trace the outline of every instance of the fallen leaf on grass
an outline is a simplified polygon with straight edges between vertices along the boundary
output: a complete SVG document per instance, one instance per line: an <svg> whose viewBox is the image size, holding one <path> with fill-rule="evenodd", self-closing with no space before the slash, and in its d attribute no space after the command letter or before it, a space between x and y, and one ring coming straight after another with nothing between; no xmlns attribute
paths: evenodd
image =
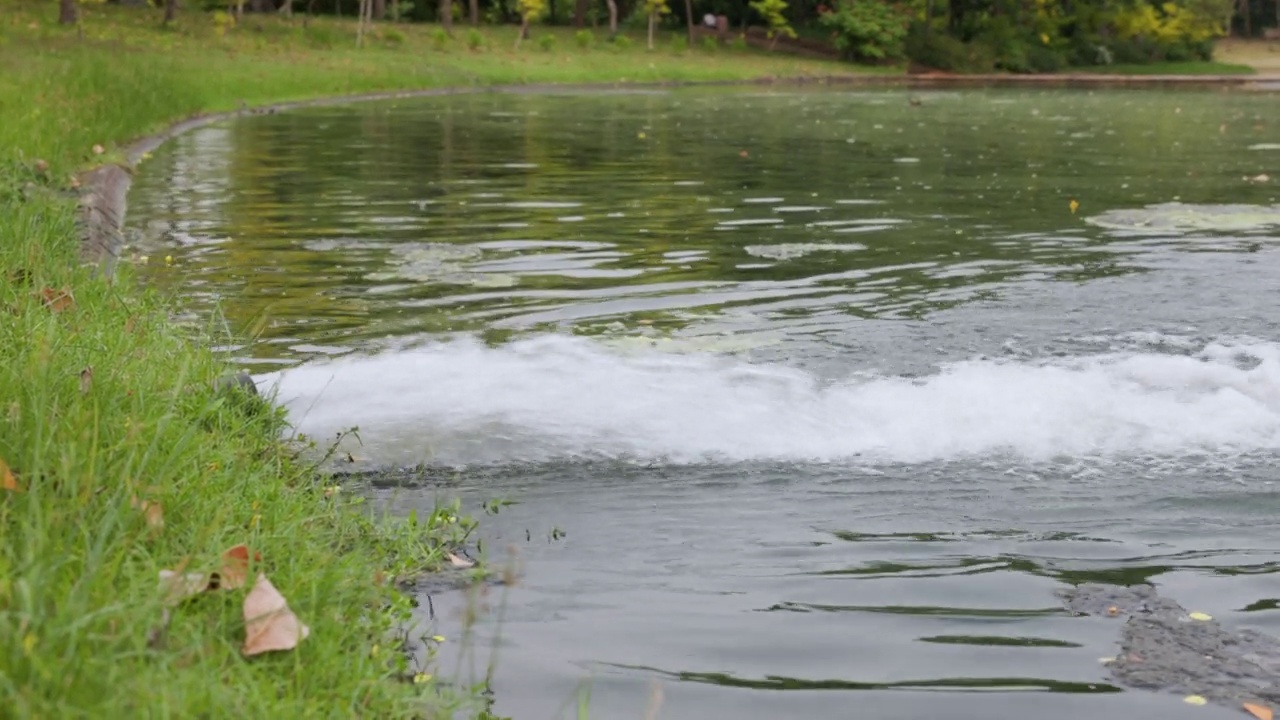
<svg viewBox="0 0 1280 720"><path fill-rule="evenodd" d="M148 527L153 531L157 532L163 529L164 525L163 509L159 502L140 499L135 495L131 500L131 507L139 510L144 513Z"/></svg>
<svg viewBox="0 0 1280 720"><path fill-rule="evenodd" d="M92 366L86 366L80 373L80 390L82 394L86 394L91 390L93 381L93 370Z"/></svg>
<svg viewBox="0 0 1280 720"><path fill-rule="evenodd" d="M21 485L17 482L17 478L4 460L0 458L0 489L13 492L23 492Z"/></svg>
<svg viewBox="0 0 1280 720"><path fill-rule="evenodd" d="M458 568L470 568L474 566L475 562L452 553L446 553L446 557L452 566Z"/></svg>
<svg viewBox="0 0 1280 720"><path fill-rule="evenodd" d="M242 587L246 584L250 565L250 552L247 546L242 544L226 550L222 555L223 564L219 571L212 574L209 581L209 589L237 589ZM253 563L260 563L262 559L261 553L253 553Z"/></svg>
<svg viewBox="0 0 1280 720"><path fill-rule="evenodd" d="M196 572L190 573L183 573L179 570L159 570L159 587L167 605L175 605L190 597L197 595L210 589L210 577L204 574Z"/></svg>
<svg viewBox="0 0 1280 720"><path fill-rule="evenodd" d="M1273 711L1267 706L1247 702L1242 704L1243 709L1259 720L1273 720Z"/></svg>
<svg viewBox="0 0 1280 720"><path fill-rule="evenodd" d="M271 583L264 574L259 574L253 588L245 599L243 609L246 636L242 651L243 655L250 656L272 651L291 650L309 635L310 629L299 620L288 607L286 599Z"/></svg>
<svg viewBox="0 0 1280 720"><path fill-rule="evenodd" d="M60 290L47 287L41 290L40 295L46 308L56 313L61 313L74 307L74 297L70 290L66 288Z"/></svg>

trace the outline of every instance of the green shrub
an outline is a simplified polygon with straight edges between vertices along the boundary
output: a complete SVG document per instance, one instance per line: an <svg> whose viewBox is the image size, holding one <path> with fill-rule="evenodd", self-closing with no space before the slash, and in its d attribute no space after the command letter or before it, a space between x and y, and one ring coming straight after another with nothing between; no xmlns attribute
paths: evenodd
<svg viewBox="0 0 1280 720"><path fill-rule="evenodd" d="M675 54L683 54L688 48L688 39L682 34L676 34L671 38L670 43L671 51Z"/></svg>
<svg viewBox="0 0 1280 720"><path fill-rule="evenodd" d="M545 52L551 52L555 49L556 43L556 37L551 34L543 34L538 37L537 43L540 49Z"/></svg>
<svg viewBox="0 0 1280 720"><path fill-rule="evenodd" d="M586 50L591 48L595 42L595 38L592 32L584 29L577 32L574 35L575 42L579 49Z"/></svg>
<svg viewBox="0 0 1280 720"><path fill-rule="evenodd" d="M906 39L905 48L907 56L914 62L933 69L967 73L976 73L989 72L995 68L995 55L990 47L982 43L967 44L955 37L921 26L913 29Z"/></svg>
<svg viewBox="0 0 1280 720"><path fill-rule="evenodd" d="M1068 64L1066 54L1050 46L1042 45L1031 45L1027 47L1025 58L1030 72L1041 73L1053 73L1061 71Z"/></svg>
<svg viewBox="0 0 1280 720"><path fill-rule="evenodd" d="M467 47L472 51L479 51L485 46L485 37L475 28L470 28L467 33L466 38ZM555 42L553 37L552 42Z"/></svg>
<svg viewBox="0 0 1280 720"><path fill-rule="evenodd" d="M707 35L702 38L701 43L703 49L709 52L716 52L719 48L719 41L715 36Z"/></svg>
<svg viewBox="0 0 1280 720"><path fill-rule="evenodd" d="M857 61L872 61L893 60L903 57L904 43L908 33L909 16L889 5L875 0L846 0L836 11L822 14L820 23L836 32L834 44L846 59Z"/></svg>
<svg viewBox="0 0 1280 720"><path fill-rule="evenodd" d="M436 27L431 34L432 47L437 50L444 50L452 39L448 32L442 27Z"/></svg>
<svg viewBox="0 0 1280 720"><path fill-rule="evenodd" d="M382 39L389 45L397 47L403 44L406 40L405 34L401 31L395 28L385 28L382 33Z"/></svg>
<svg viewBox="0 0 1280 720"><path fill-rule="evenodd" d="M618 51L622 51L628 49L632 44L631 38L620 34L611 39L611 44L614 49Z"/></svg>
<svg viewBox="0 0 1280 720"><path fill-rule="evenodd" d="M748 43L745 36L741 34L729 43L730 48L736 51L744 51L748 49Z"/></svg>

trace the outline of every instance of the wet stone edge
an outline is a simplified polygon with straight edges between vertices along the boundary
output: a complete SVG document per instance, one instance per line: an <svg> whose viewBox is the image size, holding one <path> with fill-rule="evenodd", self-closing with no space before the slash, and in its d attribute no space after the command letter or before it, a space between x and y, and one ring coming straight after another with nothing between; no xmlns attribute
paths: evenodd
<svg viewBox="0 0 1280 720"><path fill-rule="evenodd" d="M1275 707L1280 705L1280 639L1254 630L1230 631L1205 614L1190 612L1174 601L1160 596L1152 585L1119 586L1088 582L1059 593L1067 609L1074 614L1115 618L1123 621L1117 656L1106 660L1112 678L1121 686L1200 697L1213 703L1240 709L1246 703Z"/></svg>

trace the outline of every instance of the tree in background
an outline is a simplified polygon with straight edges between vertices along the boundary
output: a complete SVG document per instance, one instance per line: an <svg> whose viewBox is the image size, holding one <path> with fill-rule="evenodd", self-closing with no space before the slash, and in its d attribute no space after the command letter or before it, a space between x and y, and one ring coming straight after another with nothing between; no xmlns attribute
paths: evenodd
<svg viewBox="0 0 1280 720"><path fill-rule="evenodd" d="M59 5L59 24L70 25L78 24L78 10L76 0L60 0Z"/></svg>
<svg viewBox="0 0 1280 720"><path fill-rule="evenodd" d="M649 50L654 50L654 38L656 25L661 16L670 13L670 9L665 0L644 0L644 7L648 16L648 25L647 46Z"/></svg>
<svg viewBox="0 0 1280 720"><path fill-rule="evenodd" d="M546 12L548 7L547 0L518 0L518 9L520 13L521 21L520 31L515 42L515 48L519 48L521 41L528 38L530 24L543 16Z"/></svg>
<svg viewBox="0 0 1280 720"><path fill-rule="evenodd" d="M771 41L770 50L775 49L778 35L783 35L789 38L795 38L797 34L788 21L784 13L789 5L785 0L751 0L748 5L759 14L765 21L767 25L767 36ZM692 38L692 29L689 30Z"/></svg>

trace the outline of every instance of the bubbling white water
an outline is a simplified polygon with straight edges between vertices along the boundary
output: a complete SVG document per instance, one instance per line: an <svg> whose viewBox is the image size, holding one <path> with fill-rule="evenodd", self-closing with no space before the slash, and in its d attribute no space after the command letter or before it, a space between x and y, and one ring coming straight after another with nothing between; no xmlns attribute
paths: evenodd
<svg viewBox="0 0 1280 720"><path fill-rule="evenodd" d="M442 342L411 349L317 362L264 377L300 431L321 438L358 425L366 454L381 463L507 463L589 458L617 458L678 463L742 461L841 461L856 457L860 463L916 463L1009 453L1032 461L1068 457L1232 453L1280 449L1280 343L1213 343L1194 353L1178 355L1137 351L1029 361L976 360L947 364L935 375L913 378L857 373L833 382L788 366L750 363L722 355L616 351L588 339L551 335L520 340L496 348L471 340Z"/></svg>

